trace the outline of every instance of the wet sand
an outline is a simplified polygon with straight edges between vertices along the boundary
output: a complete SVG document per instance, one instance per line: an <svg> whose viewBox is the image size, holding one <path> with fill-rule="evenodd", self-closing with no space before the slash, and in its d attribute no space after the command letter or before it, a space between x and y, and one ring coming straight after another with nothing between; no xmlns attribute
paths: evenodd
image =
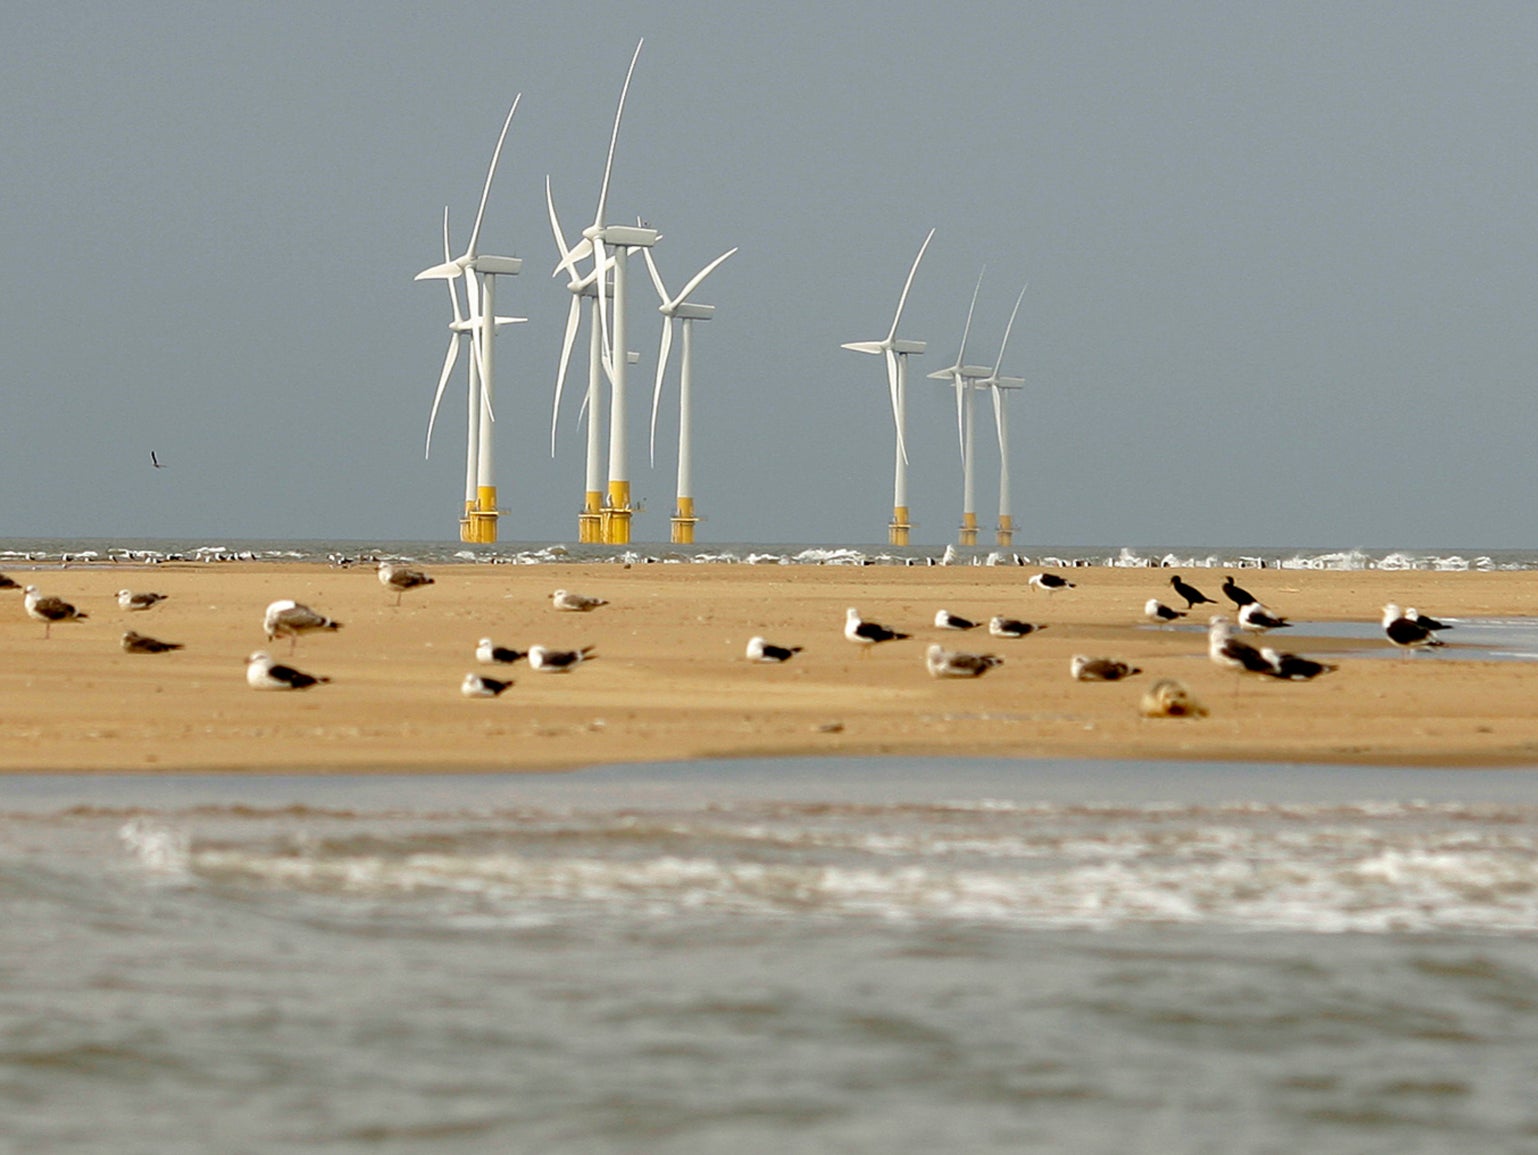
<svg viewBox="0 0 1538 1155"><path fill-rule="evenodd" d="M1389 644L1310 638L1303 627L1274 633L1270 645L1340 662L1340 670L1305 685L1239 677L1209 663L1204 633L1148 627L1141 608L1150 595L1176 605L1165 570L1086 568L1065 571L1078 588L1048 596L1025 586L1035 568L682 565L438 566L435 585L407 593L398 607L368 568L226 563L7 571L79 606L90 618L45 629L23 613L20 591L0 591L0 771L404 772L537 770L705 757L827 755L1047 756L1492 766L1538 765L1538 663L1460 660L1455 628L1437 655L1359 656ZM1394 601L1440 617L1538 615L1538 581L1533 574L1243 570L1238 581L1293 621L1377 621L1382 603ZM598 658L563 676L478 666L472 649L487 634L506 647L596 645ZM345 623L338 633L267 643L260 624L265 605L287 596ZM244 658L258 648L333 682L301 693L258 693L245 685ZM1006 663L979 680L931 680L922 658L929 642L1000 654ZM1211 711L1204 719L1146 719L1137 710L1142 691L1161 677L1180 678ZM933 628L940 607L979 620L999 613L1049 626L1018 641ZM1145 672L1123 683L1083 684L1067 676L1073 653L1127 659ZM845 607L914 636L865 652L842 637ZM783 667L748 663L742 654L752 634L806 649ZM458 685L469 670L516 681L496 700L464 700ZM611 603L587 615L555 611L547 595L558 586L604 597ZM166 655L125 655L118 640L126 628L186 645ZM167 593L168 601L145 613L119 610L114 594L123 587ZM1222 570L1188 570L1185 577L1219 600Z"/></svg>

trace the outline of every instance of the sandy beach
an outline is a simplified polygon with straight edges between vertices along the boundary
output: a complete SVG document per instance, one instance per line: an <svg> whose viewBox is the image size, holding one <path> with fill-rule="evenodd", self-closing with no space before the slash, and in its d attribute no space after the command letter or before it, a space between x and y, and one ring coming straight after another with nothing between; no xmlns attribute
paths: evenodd
<svg viewBox="0 0 1538 1155"><path fill-rule="evenodd" d="M1340 662L1339 671L1305 684L1235 676L1208 662L1204 633L1150 628L1141 616L1148 596L1172 602L1167 570L1089 567L1068 571L1077 588L1049 596L1025 585L1035 568L680 565L437 566L434 585L407 593L398 607L368 567L225 563L10 571L11 577L76 604L89 619L45 628L24 614L20 590L0 591L0 771L400 772L542 770L634 761L801 754L1157 758L1488 766L1538 764L1538 663L1459 660L1456 628L1437 655L1361 655L1389 644L1313 638L1300 627L1270 635L1271 645ZM1375 621L1388 600L1443 617L1538 615L1538 584L1530 573L1243 570L1236 576L1266 603L1295 621ZM487 634L506 647L595 645L598 658L565 675L535 673L523 661L503 672L476 665L474 644ZM289 596L345 623L337 633L267 643L260 624L265 605ZM244 682L245 656L260 648L332 683L297 693L257 693ZM930 641L1002 655L1006 663L979 680L932 680L922 658ZM1199 719L1144 719L1137 701L1154 679L1180 678L1211 711ZM1002 613L1049 627L1020 640L934 629L940 607L978 620ZM1067 676L1073 653L1122 658L1145 672L1122 683L1083 684ZM845 607L914 636L865 651L842 637ZM805 651L783 666L748 663L743 646L755 634ZM458 687L468 671L513 678L516 685L495 700L465 700ZM548 597L557 586L605 597L610 604L588 614L556 612ZM118 641L127 628L186 646L165 655L126 655ZM122 587L166 593L167 601L144 613L120 610L114 594ZM1192 570L1186 577L1220 600L1221 570Z"/></svg>

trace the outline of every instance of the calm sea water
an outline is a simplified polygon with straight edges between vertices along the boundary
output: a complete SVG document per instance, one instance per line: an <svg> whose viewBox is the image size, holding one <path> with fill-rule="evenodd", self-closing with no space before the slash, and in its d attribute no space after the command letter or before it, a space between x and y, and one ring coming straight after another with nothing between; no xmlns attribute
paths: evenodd
<svg viewBox="0 0 1538 1155"><path fill-rule="evenodd" d="M1265 766L889 759L641 766L556 775L380 779L43 777L0 780L0 1150L6 1152L791 1152L1369 1152L1538 1152L1538 774Z"/></svg>

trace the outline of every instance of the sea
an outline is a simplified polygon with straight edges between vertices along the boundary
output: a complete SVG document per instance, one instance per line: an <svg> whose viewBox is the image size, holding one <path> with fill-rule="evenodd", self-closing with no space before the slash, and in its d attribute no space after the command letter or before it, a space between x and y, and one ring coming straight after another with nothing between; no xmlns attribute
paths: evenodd
<svg viewBox="0 0 1538 1155"><path fill-rule="evenodd" d="M1309 765L908 758L807 758L603 766L568 773L446 776L50 775L0 778L0 1154L361 1153L882 1153L970 1152L1388 1154L1538 1150L1538 772ZM417 543L202 543L225 555L350 562L377 554L451 564ZM108 563L124 545L74 542L0 553L0 570ZM942 553L833 552L822 564L972 564ZM1528 568L1538 557L1468 553L1466 567ZM1448 565L1449 555L1368 556L1365 564ZM751 564L815 564L809 556L766 549ZM1305 554L1255 553L1263 564L1302 564ZM132 546L188 555L179 542Z"/></svg>

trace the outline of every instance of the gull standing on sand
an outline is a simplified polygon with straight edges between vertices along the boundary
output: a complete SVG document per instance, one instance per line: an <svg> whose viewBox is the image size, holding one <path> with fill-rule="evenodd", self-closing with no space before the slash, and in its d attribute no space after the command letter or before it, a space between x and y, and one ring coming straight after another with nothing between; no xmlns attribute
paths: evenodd
<svg viewBox="0 0 1538 1155"><path fill-rule="evenodd" d="M1246 672L1264 674L1270 671L1270 664L1256 647L1234 636L1234 626L1224 615L1214 615L1210 620L1208 635L1209 658L1215 665L1241 673Z"/></svg>
<svg viewBox="0 0 1538 1155"><path fill-rule="evenodd" d="M135 593L127 589L118 590L116 595L118 603L121 609L132 612L147 611L162 601L166 600L167 595L154 592L145 592Z"/></svg>
<svg viewBox="0 0 1538 1155"><path fill-rule="evenodd" d="M489 678L470 672L465 675L460 687L461 694L467 698L495 698L515 683L511 680L501 680Z"/></svg>
<svg viewBox="0 0 1538 1155"><path fill-rule="evenodd" d="M55 596L43 595L36 585L27 585L24 590L24 609L29 616L45 624L45 639L51 637L51 627L53 623L83 620L89 616L80 611L73 605Z"/></svg>
<svg viewBox="0 0 1538 1155"><path fill-rule="evenodd" d="M540 645L533 645L527 655L531 669L548 673L561 673L570 671L583 662L594 658L594 646L586 646L576 650L556 650Z"/></svg>
<svg viewBox="0 0 1538 1155"><path fill-rule="evenodd" d="M123 633L121 637L121 647L125 652L133 654L154 654L174 651L184 648L183 644L162 641L130 630Z"/></svg>
<svg viewBox="0 0 1538 1155"><path fill-rule="evenodd" d="M1021 620L998 616L990 618L989 631L992 636L1003 638L1019 638L1024 637L1038 630L1045 629L1045 625L1031 623Z"/></svg>
<svg viewBox="0 0 1538 1155"><path fill-rule="evenodd" d="M483 664L513 664L527 656L526 652L495 645L490 637L486 637L479 640L475 653L477 661Z"/></svg>
<svg viewBox="0 0 1538 1155"><path fill-rule="evenodd" d="M268 641L281 637L291 638L291 653L297 644L298 637L303 634L320 631L334 631L341 628L341 624L291 599L283 599L273 602L266 608L263 625Z"/></svg>
<svg viewBox="0 0 1538 1155"><path fill-rule="evenodd" d="M247 660L246 678L249 686L257 690L303 690L318 684L329 683L329 677L316 677L288 666L275 663L268 653L259 651L251 654Z"/></svg>
<svg viewBox="0 0 1538 1155"><path fill-rule="evenodd" d="M1003 659L996 655L949 651L939 644L930 644L926 653L926 666L931 676L937 678L977 678L996 666L1003 665Z"/></svg>
<svg viewBox="0 0 1538 1155"><path fill-rule="evenodd" d="M397 607L401 604L403 592L435 583L435 579L422 571L386 561L379 561L377 571L378 580L388 590L392 590L397 593Z"/></svg>
<svg viewBox="0 0 1538 1155"><path fill-rule="evenodd" d="M1132 666L1123 661L1107 658L1096 658L1081 654L1077 654L1072 657L1070 665L1070 674L1077 681L1118 681L1142 672L1140 668Z"/></svg>
<svg viewBox="0 0 1538 1155"><path fill-rule="evenodd" d="M1074 583L1058 575L1049 573L1040 573L1029 578L1027 584L1033 588L1046 593L1055 593L1065 589L1076 588Z"/></svg>
<svg viewBox="0 0 1538 1155"><path fill-rule="evenodd" d="M588 612L595 608L608 604L607 600L602 598L584 595L558 588L549 595L556 610L571 612Z"/></svg>
<svg viewBox="0 0 1538 1155"><path fill-rule="evenodd" d="M1179 611L1165 605L1156 598L1149 598L1146 602L1144 608L1144 614L1151 621L1161 624L1170 624L1187 615L1187 611Z"/></svg>
<svg viewBox="0 0 1538 1155"><path fill-rule="evenodd" d="M849 607L846 611L846 620L844 631L845 638L865 648L865 652L869 652L869 648L885 642L908 639L911 635L893 630L877 623L863 621L856 607Z"/></svg>
<svg viewBox="0 0 1538 1155"><path fill-rule="evenodd" d="M746 658L750 661L769 664L783 663L787 661L795 654L802 652L803 646L782 646L769 643L763 636L756 636L749 639L746 648Z"/></svg>
<svg viewBox="0 0 1538 1155"><path fill-rule="evenodd" d="M1408 657L1409 650L1438 647L1445 645L1432 629L1422 621L1412 619L1403 613L1397 604L1390 603L1383 607L1382 627L1389 641L1403 650Z"/></svg>
<svg viewBox="0 0 1538 1155"><path fill-rule="evenodd" d="M1180 575L1176 574L1171 576L1170 583L1175 593L1186 601L1188 610L1199 604L1217 604L1215 600L1208 597L1195 587L1185 582Z"/></svg>

